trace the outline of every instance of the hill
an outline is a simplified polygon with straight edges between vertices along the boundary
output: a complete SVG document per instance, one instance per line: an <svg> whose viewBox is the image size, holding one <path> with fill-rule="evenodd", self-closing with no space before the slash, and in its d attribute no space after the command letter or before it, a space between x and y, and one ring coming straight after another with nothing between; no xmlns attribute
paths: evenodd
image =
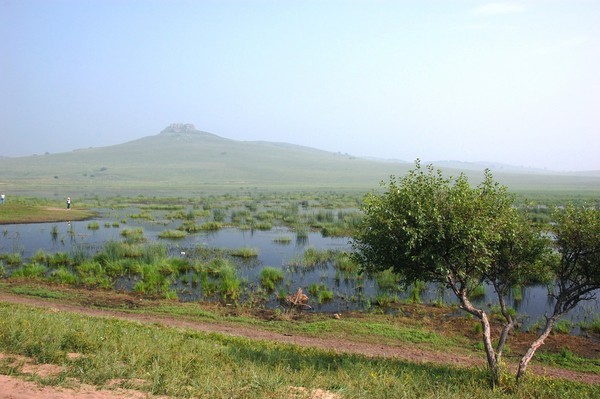
<svg viewBox="0 0 600 399"><path fill-rule="evenodd" d="M401 175L413 167L412 163L374 161L292 144L257 141L236 141L198 130L188 124L173 124L158 134L114 146L81 149L66 153L0 159L0 189L6 193L49 196L80 195L155 195L162 196L197 195L209 192L230 192L234 190L263 190L278 191L301 190L364 191L378 188L380 180L387 180L391 174ZM586 174L511 173L501 172L494 176L515 191L575 191L587 193L600 193L600 175ZM474 182L482 178L481 170L444 168L445 173L456 175L464 170Z"/></svg>

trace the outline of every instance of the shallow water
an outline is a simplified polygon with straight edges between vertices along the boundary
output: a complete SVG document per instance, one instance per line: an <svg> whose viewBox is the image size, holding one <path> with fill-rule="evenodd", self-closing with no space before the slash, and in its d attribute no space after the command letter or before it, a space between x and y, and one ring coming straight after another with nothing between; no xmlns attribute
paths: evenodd
<svg viewBox="0 0 600 399"><path fill-rule="evenodd" d="M351 246L348 238L323 237L319 232L309 232L306 238L298 239L293 231L280 227L274 228L268 231L227 228L214 232L190 234L183 239L173 240L158 238L158 234L165 229L175 229L182 222L178 221L149 222L142 219L131 219L117 227L104 227L105 220L99 219L100 228L96 230L87 229L90 221L4 225L0 227L0 253L20 253L25 260L41 250L47 253L83 251L90 256L102 249L106 241L123 239L120 233L123 229L142 227L147 240L165 243L170 256L187 256L197 247L234 249L243 247L258 248L258 257L250 260L236 260L239 276L251 284L257 285L259 273L264 266L280 267L284 272L283 286L287 292L291 293L301 286L305 292L311 284L323 284L334 291L334 299L321 304L311 301L311 305L316 311L333 312L364 309L370 307L378 293L376 282L366 277L362 280L346 279L329 264L307 269L301 269L289 266L292 260L301 258L307 248L339 250L350 250ZM548 295L546 286L534 285L522 288L522 299L517 301L509 297L509 305L515 308L521 317L523 329L540 320L553 307L553 301ZM574 322L589 321L600 314L600 302L596 300L581 303L564 318ZM457 303L456 297L448 290L440 291L436 285L429 283L420 296L422 303L432 303L442 298L445 303ZM202 297L199 288L180 282L175 285L181 300L196 300ZM486 287L486 295L474 301L476 305L487 307L496 303L491 287ZM266 306L273 308L281 305L273 293L267 301ZM276 243L275 239L282 236L290 237L292 242L285 244ZM132 286L129 282L120 280L115 288L123 289ZM410 297L408 292L396 292L397 296L402 299Z"/></svg>

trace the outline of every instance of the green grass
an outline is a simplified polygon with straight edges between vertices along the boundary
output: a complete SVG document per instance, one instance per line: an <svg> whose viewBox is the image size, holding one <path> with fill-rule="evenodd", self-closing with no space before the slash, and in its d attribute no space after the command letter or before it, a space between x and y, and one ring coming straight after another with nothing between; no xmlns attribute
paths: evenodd
<svg viewBox="0 0 600 399"><path fill-rule="evenodd" d="M547 364L567 368L573 370L585 372L591 372L598 373L600 366L598 359L587 359L578 356L565 347L558 353L552 353L541 351L536 356L534 359L535 362L542 362L543 364Z"/></svg>
<svg viewBox="0 0 600 399"><path fill-rule="evenodd" d="M389 269L376 273L375 278L376 283L380 290L387 291L395 291L399 288L400 279L398 275L394 273L392 269Z"/></svg>
<svg viewBox="0 0 600 399"><path fill-rule="evenodd" d="M259 249L257 248L246 247L242 247L240 248L234 249L229 252L232 256L244 258L253 258L258 256L259 254Z"/></svg>
<svg viewBox="0 0 600 399"><path fill-rule="evenodd" d="M269 292L274 291L277 283L283 280L284 276L282 269L271 267L264 267L261 271L259 277L262 286Z"/></svg>
<svg viewBox="0 0 600 399"><path fill-rule="evenodd" d="M46 265L41 264L33 262L24 265L24 266L14 271L12 277L17 279L21 278L26 279L41 279L45 277L48 270Z"/></svg>
<svg viewBox="0 0 600 399"><path fill-rule="evenodd" d="M399 303L399 298L397 294L389 293L391 292L387 292L383 291L385 292L380 292L376 295L374 303L379 307L382 308L387 308L391 306L392 305Z"/></svg>
<svg viewBox="0 0 600 399"><path fill-rule="evenodd" d="M333 259L334 255L333 251L325 250L321 250L313 248L307 248L304 252L301 258L292 260L290 263L291 266L310 268L326 265L326 264Z"/></svg>
<svg viewBox="0 0 600 399"><path fill-rule="evenodd" d="M169 229L171 230L163 230L163 231L159 233L158 237L160 238L167 239L181 239L185 238L188 234L184 231L180 230L175 230Z"/></svg>
<svg viewBox="0 0 600 399"><path fill-rule="evenodd" d="M121 233L121 236L125 237L126 242L131 243L139 243L145 241L144 232L143 228L126 228L121 230L120 235Z"/></svg>
<svg viewBox="0 0 600 399"><path fill-rule="evenodd" d="M570 397L595 398L600 394L599 386L538 378L530 378L518 387L508 381L506 389L492 390L487 382L487 372L476 369L464 369L432 365L421 365L392 359L370 358L290 345L198 332L186 329L75 315L65 312L54 313L18 305L0 304L0 349L3 353L28 356L36 362L63 365L62 377L39 377L44 384L67 384L76 381L102 387L115 380L121 381L122 388L135 381L138 389L156 395L165 395L175 398L292 398L291 387L302 387L308 390L321 389L344 398L450 398L521 398L542 397L551 399ZM0 369L8 370L10 359L0 362ZM84 355L76 358L68 357L71 352Z"/></svg>
<svg viewBox="0 0 600 399"><path fill-rule="evenodd" d="M62 292L49 289L45 287L38 287L32 286L25 285L21 286L10 287L10 292L20 295L23 295L36 297L54 299L61 299L68 298L68 295Z"/></svg>
<svg viewBox="0 0 600 399"><path fill-rule="evenodd" d="M223 226L224 225L220 222L214 221L210 222L206 222L200 225L198 231L215 231L220 230Z"/></svg>
<svg viewBox="0 0 600 399"><path fill-rule="evenodd" d="M98 221L88 222L87 228L90 230L98 230L100 227L100 225Z"/></svg>
<svg viewBox="0 0 600 399"><path fill-rule="evenodd" d="M316 302L321 303L329 301L333 299L334 295L332 290L329 290L325 284L320 284L314 283L309 286L308 291L316 301Z"/></svg>
<svg viewBox="0 0 600 399"><path fill-rule="evenodd" d="M409 293L409 301L413 303L421 303L421 293L425 290L426 286L426 283L422 281L415 281L413 284L411 289Z"/></svg>
<svg viewBox="0 0 600 399"><path fill-rule="evenodd" d="M279 235L273 239L274 242L280 244L284 244L286 245L291 243L292 241L292 237L285 235Z"/></svg>
<svg viewBox="0 0 600 399"><path fill-rule="evenodd" d="M0 259L3 259L7 265L12 266L18 266L20 265L24 262L20 253L3 253L1 254L0 255Z"/></svg>
<svg viewBox="0 0 600 399"><path fill-rule="evenodd" d="M241 293L241 286L242 282L237 276L235 268L230 264L226 264L219 268L218 272L219 280L219 285L220 293L224 299L230 299L234 300L238 299Z"/></svg>
<svg viewBox="0 0 600 399"><path fill-rule="evenodd" d="M574 325L571 321L564 319L562 319L557 321L552 332L554 334L569 334L574 326Z"/></svg>
<svg viewBox="0 0 600 399"><path fill-rule="evenodd" d="M37 204L14 202L7 203L1 206L0 211L0 224L21 223L46 222L72 221L83 220L96 216L96 212L85 209L76 209L66 210L61 207L59 208L49 201L36 200L45 204L43 205Z"/></svg>
<svg viewBox="0 0 600 399"><path fill-rule="evenodd" d="M598 334L600 334L600 316L597 315L596 317L589 321L583 322L580 323L580 326L583 330L592 332Z"/></svg>
<svg viewBox="0 0 600 399"><path fill-rule="evenodd" d="M334 257L333 267L337 270L344 272L346 276L353 275L357 275L360 270L360 266L352 257L349 252L337 252Z"/></svg>
<svg viewBox="0 0 600 399"><path fill-rule="evenodd" d="M58 195L63 198L74 193L83 197L119 195L180 196L192 197L204 193L229 193L237 191L303 192L365 192L377 188L378 183L389 176L401 174L412 168L412 163L371 161L352 156L281 144L230 140L206 132L191 132L183 139L176 134L158 134L115 146L83 149L65 153L0 159L0 180L6 193L14 193L7 197L7 206L13 202L15 193L51 197ZM594 174L583 175L569 174L523 174L495 173L498 180L513 190L521 192L550 193L578 192L593 199L600 195L600 177ZM482 172L466 170L469 180L476 183L482 178ZM71 213L75 212L81 201L76 198ZM460 170L448 170L449 174L456 175ZM330 216L325 213L320 216L326 221ZM61 201L55 201L60 208L65 206Z"/></svg>
<svg viewBox="0 0 600 399"><path fill-rule="evenodd" d="M486 289L484 285L480 284L473 288L469 294L471 298L475 299L479 299L484 298L486 293Z"/></svg>

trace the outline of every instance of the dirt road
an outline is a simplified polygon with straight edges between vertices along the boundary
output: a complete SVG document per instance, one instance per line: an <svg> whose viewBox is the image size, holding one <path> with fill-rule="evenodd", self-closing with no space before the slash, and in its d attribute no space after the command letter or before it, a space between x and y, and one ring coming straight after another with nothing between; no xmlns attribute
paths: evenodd
<svg viewBox="0 0 600 399"><path fill-rule="evenodd" d="M240 326L182 320L178 317L128 313L116 310L106 310L58 302L51 302L38 298L26 297L0 292L0 301L45 308L50 307L59 311L72 312L97 317L114 318L145 323L159 323L166 326L186 328L198 331L214 332L253 339L274 341L344 353L351 353L369 356L396 358L418 363L429 363L451 365L457 367L485 366L484 358L444 352L422 350L408 345L394 346L356 342L340 339L312 337L279 333ZM93 390L99 396L81 395L82 390L67 390L59 388L49 388L37 389L27 382L7 376L0 376L0 398L24 399L49 398L71 398L81 396L94 399L108 399L126 397L132 397L131 392L123 394L113 391L102 392ZM573 371L550 367L532 366L528 369L535 374L600 385L600 375ZM56 389L56 394L48 395L47 389ZM83 390L93 389L85 386Z"/></svg>

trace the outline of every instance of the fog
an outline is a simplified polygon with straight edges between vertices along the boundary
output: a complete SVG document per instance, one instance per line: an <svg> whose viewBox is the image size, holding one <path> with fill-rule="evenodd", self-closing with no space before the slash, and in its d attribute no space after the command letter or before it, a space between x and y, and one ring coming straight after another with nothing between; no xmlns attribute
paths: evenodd
<svg viewBox="0 0 600 399"><path fill-rule="evenodd" d="M227 1L4 0L0 4L0 155L13 156L61 152L115 144L154 134L173 122L192 123L199 129L237 140L260 140L286 142L360 156L412 161L417 158L425 160L487 161L554 170L600 170L600 122L600 3L596 1L559 2L517 1L508 3L417 1Z"/></svg>

